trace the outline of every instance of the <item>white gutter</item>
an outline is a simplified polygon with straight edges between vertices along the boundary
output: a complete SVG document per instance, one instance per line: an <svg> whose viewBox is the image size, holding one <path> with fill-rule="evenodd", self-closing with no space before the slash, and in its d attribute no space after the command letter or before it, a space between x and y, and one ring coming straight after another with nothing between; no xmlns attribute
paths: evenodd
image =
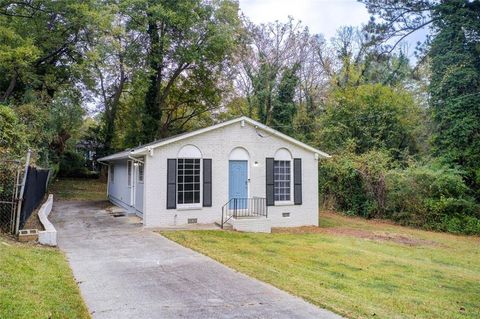
<svg viewBox="0 0 480 319"><path fill-rule="evenodd" d="M137 158L132 157L134 156L128 155L128 158L134 161L138 162L142 164L144 164L144 161L141 160Z"/></svg>

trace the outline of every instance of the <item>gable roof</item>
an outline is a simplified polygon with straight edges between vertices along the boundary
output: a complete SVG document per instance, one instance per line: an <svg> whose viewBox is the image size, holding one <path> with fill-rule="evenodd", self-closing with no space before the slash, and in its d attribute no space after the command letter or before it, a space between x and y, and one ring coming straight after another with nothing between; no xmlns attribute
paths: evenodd
<svg viewBox="0 0 480 319"><path fill-rule="evenodd" d="M304 143L265 125L250 118L245 116L237 118L207 127L193 131L180 134L166 138L157 140L140 146L107 156L98 159L98 161L106 161L127 158L130 156L141 155L145 155L152 149L159 147L185 139L230 125L244 121L255 127L260 129L289 142L321 156L327 158L331 157L329 154L314 148Z"/></svg>

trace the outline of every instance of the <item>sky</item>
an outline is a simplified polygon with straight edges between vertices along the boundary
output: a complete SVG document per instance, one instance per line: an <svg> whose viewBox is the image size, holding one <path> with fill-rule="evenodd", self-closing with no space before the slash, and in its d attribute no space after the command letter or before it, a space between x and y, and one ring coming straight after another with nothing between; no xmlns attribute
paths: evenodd
<svg viewBox="0 0 480 319"><path fill-rule="evenodd" d="M360 26L367 23L369 19L368 11L364 5L355 0L239 0L240 10L253 22L257 24L278 21L287 21L289 15L297 20L301 20L303 24L307 26L312 33L322 33L327 40L334 36L336 31L339 27L347 25L352 26ZM409 56L413 58L413 53L417 41L422 41L425 37L426 31L422 30L409 36L406 40L409 44Z"/></svg>

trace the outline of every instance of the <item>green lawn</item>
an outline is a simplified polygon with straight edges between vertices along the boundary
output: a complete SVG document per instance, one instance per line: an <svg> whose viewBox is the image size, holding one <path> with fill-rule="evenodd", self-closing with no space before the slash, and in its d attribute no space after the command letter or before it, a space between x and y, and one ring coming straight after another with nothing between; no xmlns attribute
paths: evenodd
<svg viewBox="0 0 480 319"><path fill-rule="evenodd" d="M50 187L49 192L54 194L54 200L82 200L93 201L106 200L106 183L98 179L56 179Z"/></svg>
<svg viewBox="0 0 480 319"><path fill-rule="evenodd" d="M80 295L79 290L75 282L70 269L64 256L58 249L42 247L30 244L21 244L0 236L0 318L43 318L90 318L88 311Z"/></svg>
<svg viewBox="0 0 480 319"><path fill-rule="evenodd" d="M330 213L320 215L321 226L292 229L279 229L275 234L253 234L228 231L178 231L162 232L163 235L183 245L203 253L237 270L271 284L320 306L351 318L450 318L480 318L480 239L412 229L381 222L346 217Z"/></svg>

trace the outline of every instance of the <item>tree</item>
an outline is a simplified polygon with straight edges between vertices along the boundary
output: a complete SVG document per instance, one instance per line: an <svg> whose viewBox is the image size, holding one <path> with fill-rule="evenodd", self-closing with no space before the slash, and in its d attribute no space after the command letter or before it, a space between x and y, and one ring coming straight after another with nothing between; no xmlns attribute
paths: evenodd
<svg viewBox="0 0 480 319"><path fill-rule="evenodd" d="M347 148L353 143L355 153L360 154L376 149L385 149L398 159L405 153L413 154L417 151L416 146L415 131L419 123L420 110L409 93L399 88L395 89L390 87L378 84L367 84L345 88L336 88L332 92L324 113L319 119L320 130L316 142L324 149L330 152L337 153Z"/></svg>
<svg viewBox="0 0 480 319"><path fill-rule="evenodd" d="M442 157L452 165L459 165L467 172L467 184L477 190L477 195L480 199L480 45L480 1L471 2L453 1L438 8L434 11L435 27L439 30L432 41L429 53L431 60L431 82L429 90L431 97L435 127L435 133L433 141L435 154Z"/></svg>
<svg viewBox="0 0 480 319"><path fill-rule="evenodd" d="M68 103L65 107L66 112L80 120L83 112L79 112L77 107L70 108L71 102L79 107L81 98L79 96L84 78L88 77L81 66L84 62L88 38L95 36L95 28L102 19L102 15L98 9L96 1L91 0L80 2L73 0L48 1L46 0L22 1L0 1L0 37L1 41L0 72L3 76L0 80L0 103L8 105L17 115L20 121L28 127L29 146L38 151L41 164L47 165L52 155L57 156L59 152L63 152L66 141L70 138L75 127L69 126L70 122L65 122L65 127L54 121L65 119L57 117L59 110L63 117L64 107L58 108L54 104L60 101Z"/></svg>
<svg viewBox="0 0 480 319"><path fill-rule="evenodd" d="M128 27L144 35L147 82L147 89L144 99L144 109L142 113L142 142L147 142L159 137L164 137L183 130L189 121L208 111L219 107L222 94L224 90L222 78L236 46L236 37L240 24L238 17L238 4L229 0L222 0L207 2L199 0L163 1L142 0L138 1L125 0L123 4L125 12L129 18Z"/></svg>
<svg viewBox="0 0 480 319"><path fill-rule="evenodd" d="M272 127L292 136L293 130L293 122L297 109L294 101L296 89L298 85L299 79L296 73L300 65L296 64L294 66L283 71L282 77L278 86L278 92L272 108Z"/></svg>
<svg viewBox="0 0 480 319"><path fill-rule="evenodd" d="M310 40L308 29L303 27L299 22L295 22L292 17L285 23L279 22L256 25L244 18L244 23L247 34L244 45L237 56L238 62L236 66L237 73L236 86L240 95L245 97L248 104L247 115L252 116L257 116L259 121L268 125L272 124L273 111L275 102L283 76L296 65L296 77L299 77L297 73L303 64L301 58L307 56L304 48ZM297 91L294 98L297 99Z"/></svg>
<svg viewBox="0 0 480 319"><path fill-rule="evenodd" d="M17 157L23 156L28 148L28 137L27 128L21 123L13 110L9 107L0 105L0 155L2 158Z"/></svg>
<svg viewBox="0 0 480 319"><path fill-rule="evenodd" d="M115 136L120 130L116 129L117 116L123 100L125 99L124 94L126 90L131 89L131 84L135 74L141 72L142 60L142 46L140 34L128 30L127 24L128 18L122 10L121 6L117 5L111 5L106 7L103 11L105 15L105 19L108 23L99 27L98 36L90 39L90 48L87 62L92 73L98 80L93 82L92 88L95 93L100 99L103 118L100 132L102 136L103 152L107 154L112 151Z"/></svg>
<svg viewBox="0 0 480 319"><path fill-rule="evenodd" d="M419 51L431 64L431 76L429 90L431 96L430 105L434 114L435 134L433 141L435 151L434 155L443 157L451 166L459 166L466 171L468 184L476 190L479 197L480 175L478 168L480 149L479 137L480 125L480 98L478 94L480 87L480 52L479 47L480 21L480 1L455 0L447 1L419 1L405 0L385 3L379 0L363 0L372 15L383 18L379 23L373 17L366 29L375 35L375 39L391 52L402 39L418 30L429 26L431 30L426 42L421 46Z"/></svg>

